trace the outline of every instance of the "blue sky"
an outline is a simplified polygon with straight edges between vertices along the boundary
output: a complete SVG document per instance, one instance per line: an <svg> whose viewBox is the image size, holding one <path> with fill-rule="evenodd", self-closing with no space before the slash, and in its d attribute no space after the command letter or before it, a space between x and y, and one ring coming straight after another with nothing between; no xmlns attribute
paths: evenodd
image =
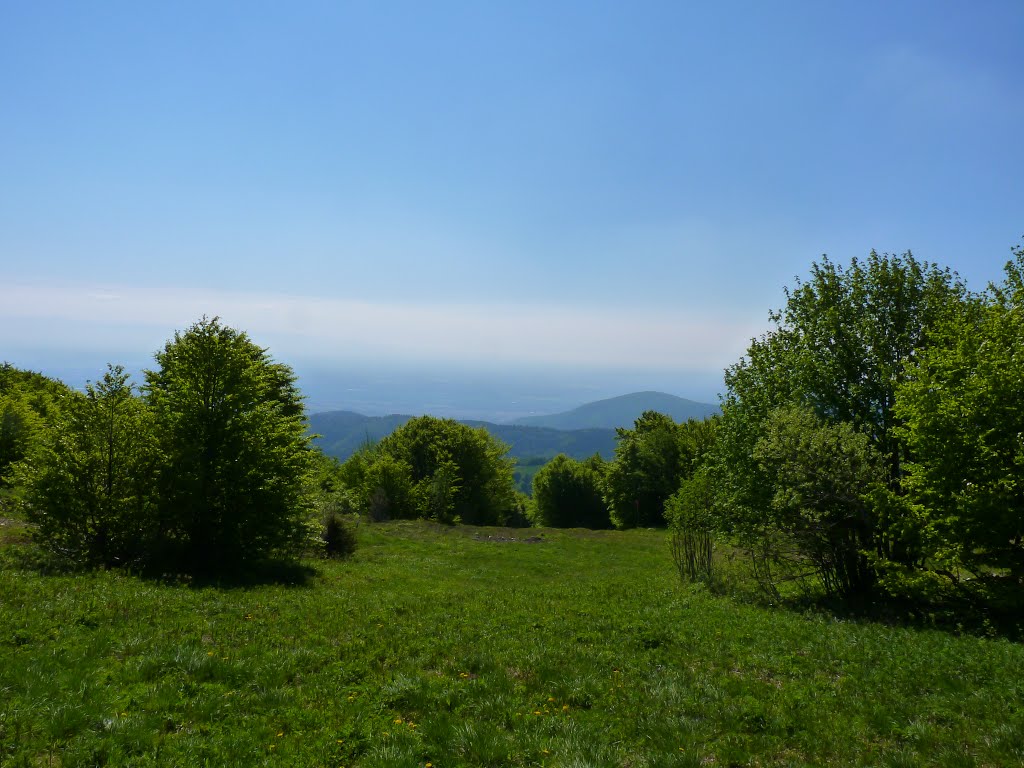
<svg viewBox="0 0 1024 768"><path fill-rule="evenodd" d="M905 252L957 269L975 289L994 279L1024 232L1024 70L1020 63L1024 5L1019 2L719 2L295 2L55 3L0 4L0 358L39 368L144 361L172 334L206 313L247 329L281 361L339 369L394 365L575 372L678 372L677 394L711 397L713 377L739 356L791 282L824 252L842 263L871 250Z"/></svg>

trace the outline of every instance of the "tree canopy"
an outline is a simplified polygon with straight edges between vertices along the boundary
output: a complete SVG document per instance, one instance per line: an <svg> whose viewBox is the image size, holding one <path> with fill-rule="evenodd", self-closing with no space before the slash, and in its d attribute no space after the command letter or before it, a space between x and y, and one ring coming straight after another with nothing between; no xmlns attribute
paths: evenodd
<svg viewBox="0 0 1024 768"><path fill-rule="evenodd" d="M700 420L692 419L679 425L668 416L649 410L636 419L633 429L617 429L618 442L614 460L608 466L604 479L605 496L613 524L619 528L643 526L660 526L665 524L664 503L677 491L682 481L691 476L714 441L715 419Z"/></svg>
<svg viewBox="0 0 1024 768"><path fill-rule="evenodd" d="M785 308L769 314L775 329L752 342L744 358L728 369L717 463L723 527L747 538L748 543L765 542L764 512L778 504L779 494L795 476L773 474L771 463L758 458L757 447L779 407L805 408L825 425L848 425L848 429L864 435L881 461L878 481L899 493L908 451L895 408L897 390L906 377L906 368L927 349L942 320L966 298L966 288L950 271L914 258L909 252L901 256L872 254L864 262L854 259L846 269L826 259L812 265L810 279L787 291ZM898 535L895 528L882 526L866 511L868 518L853 533L857 540L849 546L887 560L912 561L911 539ZM871 577L847 583L844 589L871 589ZM850 434L833 434L852 451ZM817 450L806 459L822 460L826 457Z"/></svg>
<svg viewBox="0 0 1024 768"><path fill-rule="evenodd" d="M1006 265L1004 281L949 313L936 331L935 342L912 361L897 392L896 412L903 424L899 433L908 446L911 454L902 516L916 523L922 559L957 581L967 578L983 581L1006 574L1016 583L1024 583L1024 411L1021 406L1024 393L1024 249L1016 248L1013 260Z"/></svg>
<svg viewBox="0 0 1024 768"><path fill-rule="evenodd" d="M272 556L294 554L308 538L311 503L308 491L313 465L302 400L290 368L272 360L266 350L253 343L245 333L223 325L218 318L202 319L184 332L178 332L155 357L158 368L145 372L144 398L153 411L156 435L165 463L160 485L160 525L192 566L200 569Z"/></svg>
<svg viewBox="0 0 1024 768"><path fill-rule="evenodd" d="M533 497L533 523L539 526L556 527L581 527L595 529L609 528L611 524L607 507L602 494L602 483L605 464L598 455L584 462L577 461L563 454L559 454L538 471L532 481Z"/></svg>
<svg viewBox="0 0 1024 768"><path fill-rule="evenodd" d="M85 393L67 396L50 429L20 468L20 482L24 489L24 503L30 520L38 525L40 536L50 547L85 565L135 565L144 562L153 551L159 531L156 510L155 486L161 466L154 435L152 414L136 396L126 374L120 366L111 366L98 382L87 384Z"/></svg>
<svg viewBox="0 0 1024 768"><path fill-rule="evenodd" d="M450 419L422 416L408 421L375 446L366 448L353 456L343 467L342 474L359 493L365 510L391 517L421 517L440 521L484 525L504 524L519 513L513 476L514 461L507 456L509 448L481 428L473 428Z"/></svg>

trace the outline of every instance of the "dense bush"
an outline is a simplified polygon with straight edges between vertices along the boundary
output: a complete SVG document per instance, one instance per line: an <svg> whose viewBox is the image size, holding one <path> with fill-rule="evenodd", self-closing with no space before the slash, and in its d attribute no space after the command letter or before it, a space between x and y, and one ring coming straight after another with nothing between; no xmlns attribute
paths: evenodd
<svg viewBox="0 0 1024 768"><path fill-rule="evenodd" d="M9 484L11 467L30 453L33 447L43 439L47 425L59 412L61 403L72 394L72 390L61 383L37 373L16 368L4 362L0 367L0 492Z"/></svg>
<svg viewBox="0 0 1024 768"><path fill-rule="evenodd" d="M679 425L668 416L649 410L636 420L633 429L617 429L617 443L614 460L608 464L604 474L604 497L609 508L611 521L618 528L665 525L666 521L664 514L666 501L678 490L680 483L694 473L714 444L717 422L715 418L703 420L691 419Z"/></svg>
<svg viewBox="0 0 1024 768"><path fill-rule="evenodd" d="M355 454L342 467L341 476L360 498L364 512L374 519L405 518L425 518L447 523L459 522L480 525L504 525L516 520L520 512L513 477L513 460L507 457L508 446L495 439L484 428L473 428L450 419L423 416L410 420L375 446L368 446Z"/></svg>
<svg viewBox="0 0 1024 768"><path fill-rule="evenodd" d="M675 494L666 502L665 515L670 531L670 545L674 562L681 577L685 580L712 583L714 579L714 493L711 475L706 467L701 467L691 477L684 480Z"/></svg>
<svg viewBox="0 0 1024 768"><path fill-rule="evenodd" d="M37 444L17 466L18 493L44 544L83 564L140 564L196 571L224 571L267 558L295 556L316 534L314 454L309 445L303 406L290 369L275 362L245 334L205 318L169 342L156 356L158 368L147 373L142 397L136 396L121 367L111 368L99 383L87 385L85 394L67 394Z"/></svg>
<svg viewBox="0 0 1024 768"><path fill-rule="evenodd" d="M65 398L60 412L52 418L50 428L16 471L27 518L38 525L38 536L50 547L77 562L90 565L131 565L141 563L152 553L161 532L157 514L155 490L161 463L153 427L152 413L135 395L126 375L120 367L111 367L99 382L87 385L85 395L76 393Z"/></svg>
<svg viewBox="0 0 1024 768"><path fill-rule="evenodd" d="M1015 259L1006 265L1004 282L953 309L935 331L933 344L914 357L898 390L895 411L902 422L898 434L907 445L911 459L903 485L905 498L887 498L886 511L897 510L892 525L912 525L921 565L957 585L973 590L1013 588L1019 603L1024 595L1024 409L1024 249L1016 248ZM882 563L887 581L906 579L908 569L890 561Z"/></svg>
<svg viewBox="0 0 1024 768"><path fill-rule="evenodd" d="M847 423L827 424L807 408L788 406L774 410L764 422L764 432L754 448L754 458L775 493L761 516L764 529L757 532L749 547L758 559L758 570L766 587L774 590L775 580L813 575L829 592L850 595L866 591L874 584L875 572L867 554L872 543L873 519L867 500L868 491L883 480L881 460L866 434L856 431Z"/></svg>
<svg viewBox="0 0 1024 768"><path fill-rule="evenodd" d="M336 511L330 511L324 521L321 536L324 552L330 558L346 558L355 552L357 543L354 525L350 518L343 515Z"/></svg>
<svg viewBox="0 0 1024 768"><path fill-rule="evenodd" d="M827 591L862 592L873 588L878 561L909 565L920 562L919 539L900 519L882 521L875 507L852 498L872 476L891 493L901 497L909 450L895 406L897 391L907 377L906 365L926 352L945 317L965 300L966 289L952 273L911 256L872 255L863 263L854 259L846 270L825 259L812 267L810 279L787 291L785 308L769 314L775 328L752 343L743 359L725 371L726 387L714 469L719 528L737 535L766 564L788 546L794 547L792 562L813 564ZM831 564L825 565L820 545L827 536L836 537ZM836 483L845 484L844 493L828 492L831 471L839 473ZM843 463L857 458L856 478L846 475ZM810 519L820 520L815 536L800 528ZM865 560L847 553L865 552Z"/></svg>
<svg viewBox="0 0 1024 768"><path fill-rule="evenodd" d="M580 527L596 529L607 528L611 525L607 507L602 496L602 477L600 456L582 463L563 454L559 454L537 472L533 480L533 521L537 526L554 527Z"/></svg>

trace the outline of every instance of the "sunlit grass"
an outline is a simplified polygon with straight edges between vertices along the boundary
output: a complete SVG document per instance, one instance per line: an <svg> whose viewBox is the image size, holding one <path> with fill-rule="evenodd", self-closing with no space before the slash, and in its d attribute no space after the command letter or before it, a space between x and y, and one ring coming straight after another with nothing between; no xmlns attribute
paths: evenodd
<svg viewBox="0 0 1024 768"><path fill-rule="evenodd" d="M0 577L0 765L168 765L437 766L960 765L1015 765L1024 760L1024 648L1006 641L846 621L767 608L678 583L663 532L544 531L541 541L523 541L538 532L438 527L418 522L360 527L360 547L352 560L313 562L318 574L304 586L206 587L161 584L114 572L48 576L20 568L9 554Z"/></svg>

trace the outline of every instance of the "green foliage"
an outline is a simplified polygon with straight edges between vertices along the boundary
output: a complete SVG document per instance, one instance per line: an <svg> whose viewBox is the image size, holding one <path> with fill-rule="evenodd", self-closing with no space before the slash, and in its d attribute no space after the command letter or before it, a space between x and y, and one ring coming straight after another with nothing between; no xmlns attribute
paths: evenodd
<svg viewBox="0 0 1024 768"><path fill-rule="evenodd" d="M636 420L633 430L617 429L618 441L614 461L609 464L605 476L605 498L610 510L611 521L618 528L660 526L665 524L664 504L678 488L682 480L692 475L714 443L717 421L713 418L702 421L692 419L680 425L664 414L648 411Z"/></svg>
<svg viewBox="0 0 1024 768"><path fill-rule="evenodd" d="M848 424L850 429L867 436L873 450L881 457L882 479L889 489L898 494L908 452L894 407L896 390L905 378L904 365L924 351L939 324L966 297L963 285L948 271L907 254L900 256L871 254L865 263L854 259L847 270L825 259L812 265L810 279L787 291L786 307L769 315L776 328L751 344L745 357L725 372L727 390L716 452L716 485L720 500L720 528L773 548L772 539L789 535L766 524L765 511L786 506L772 470L778 462L758 460L754 453L773 411L786 405L807 408L828 425ZM857 536L859 544L874 556L905 564L916 559L911 540L893 537L893 529L881 529L870 518ZM873 580L866 578L853 582L867 587Z"/></svg>
<svg viewBox="0 0 1024 768"><path fill-rule="evenodd" d="M27 399L29 404L35 412L45 420L59 410L61 402L72 390L61 382L38 373L17 368L4 362L0 367L0 396L15 391L21 392Z"/></svg>
<svg viewBox="0 0 1024 768"><path fill-rule="evenodd" d="M412 419L379 443L375 449L360 455L355 465L344 471L354 477L364 474L360 486L371 508L385 508L387 517L421 517L447 523L459 522L484 525L501 525L514 516L516 509L516 493L513 478L513 461L507 457L508 446L496 440L483 428L474 429L453 420L425 416Z"/></svg>
<svg viewBox="0 0 1024 768"><path fill-rule="evenodd" d="M674 562L681 577L686 580L713 584L715 579L714 566L714 511L715 497L712 477L706 466L697 470L692 477L683 480L678 490L666 501L665 514L671 534L670 544Z"/></svg>
<svg viewBox="0 0 1024 768"><path fill-rule="evenodd" d="M1002 285L992 286L988 293L950 313L936 334L937 342L915 358L897 395L896 413L906 422L899 435L909 444L913 458L905 485L909 497L901 515L893 515L895 525L914 520L922 557L928 568L954 581L978 586L994 580L1013 583L1020 601L1020 586L1024 581L1024 411L1021 407L1021 383L1024 379L1024 249L1017 248Z"/></svg>
<svg viewBox="0 0 1024 768"><path fill-rule="evenodd" d="M247 562L297 553L310 540L313 501L309 486L314 460L306 430L302 400L289 367L274 362L265 350L253 343L245 333L204 318L182 333L178 332L155 357L159 368L146 372L145 396L154 413L158 440L166 462L160 488L160 525L187 567L199 570L233 568Z"/></svg>
<svg viewBox="0 0 1024 768"><path fill-rule="evenodd" d="M530 496L517 490L512 509L503 524L507 527L514 528L526 528L531 526L535 514L533 510L533 501Z"/></svg>
<svg viewBox="0 0 1024 768"><path fill-rule="evenodd" d="M27 456L35 445L39 444L45 437L48 422L58 414L60 404L72 391L61 383L34 372L22 370L5 363L0 366L0 493L10 486L10 473L13 465Z"/></svg>
<svg viewBox="0 0 1024 768"><path fill-rule="evenodd" d="M351 556L356 550L357 540L352 520L335 511L331 511L325 519L321 536L325 554L332 558L343 558Z"/></svg>
<svg viewBox="0 0 1024 768"><path fill-rule="evenodd" d="M610 520L607 507L602 496L602 462L599 456L586 462L578 462L563 454L559 454L541 469L533 478L533 521L535 525L546 527L581 527L599 529L610 527Z"/></svg>
<svg viewBox="0 0 1024 768"><path fill-rule="evenodd" d="M0 489L10 484L8 474L12 465L25 458L35 444L43 438L44 424L42 419L30 405L26 396L19 389L0 395Z"/></svg>
<svg viewBox="0 0 1024 768"><path fill-rule="evenodd" d="M412 518L417 516L411 470L407 463L385 452L379 452L364 469L361 490L364 509L372 520L381 521L399 518Z"/></svg>
<svg viewBox="0 0 1024 768"><path fill-rule="evenodd" d="M79 563L91 565L130 565L142 562L154 545L158 534L155 504L155 490L159 461L151 412L135 395L121 366L110 366L101 381L87 385L85 394L65 397L61 412L53 420L53 431L18 467L16 476L27 518L38 525L37 536L50 547Z"/></svg>
<svg viewBox="0 0 1024 768"><path fill-rule="evenodd" d="M874 571L865 553L870 549L875 523L865 498L870 489L883 479L881 460L866 434L855 431L849 423L827 424L807 408L792 406L775 409L764 423L764 434L755 446L753 456L775 493L761 521L771 535L759 534L751 549L762 561L758 564L770 590L775 590L773 579L799 577L810 567L827 592L850 595L866 591L873 585Z"/></svg>

